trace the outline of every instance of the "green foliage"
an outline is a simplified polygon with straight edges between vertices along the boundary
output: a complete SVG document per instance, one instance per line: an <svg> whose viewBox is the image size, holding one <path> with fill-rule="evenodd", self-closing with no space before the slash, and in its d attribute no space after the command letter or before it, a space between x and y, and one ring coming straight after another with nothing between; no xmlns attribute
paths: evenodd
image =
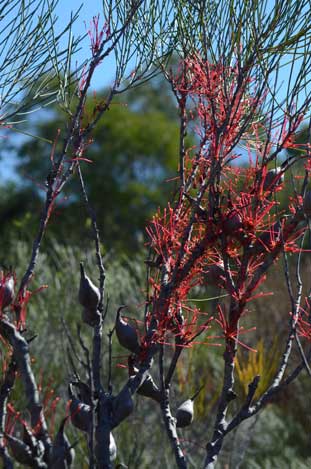
<svg viewBox="0 0 311 469"><path fill-rule="evenodd" d="M93 163L82 163L90 200L98 216L98 221L106 246L128 250L139 245L144 235L145 225L159 205L163 205L171 195L175 186L174 182L163 182L176 176L178 153L179 127L174 101L163 81L155 81L153 85L146 85L116 100L105 114L94 131L93 142L83 155ZM26 140L21 146L11 148L17 150L20 159L19 172L22 178L23 186L14 188L14 196L18 201L18 210L14 210L15 204L12 194L0 205L0 211L3 215L1 228L2 236L8 225L18 226L22 235L32 236L39 217L42 192L46 177L50 170L50 156L52 147L46 140L53 142L57 134L57 129L65 127L66 115L55 109L34 122L32 133L45 139ZM56 206L49 229L60 241L89 243L89 228L85 208L77 196L79 190L78 179L74 177ZM93 108L103 95L96 97L96 103L91 96L86 106L85 117L93 112ZM31 220L25 224L23 217L29 210L31 205ZM76 223L77 219L84 220L77 231ZM162 95L159 90L162 85L164 89ZM57 140L61 142L63 134ZM148 106L146 98L145 93L148 97ZM56 146L57 150L61 143Z"/></svg>
<svg viewBox="0 0 311 469"><path fill-rule="evenodd" d="M79 264L82 259L88 273L96 283L94 255L92 250L81 251L79 247L62 246L53 240L42 252L32 285L32 291L46 283L48 288L33 296L28 307L28 320L27 337L38 335L30 344L34 371L39 383L41 375L43 380L43 395L49 382L55 397L60 395L61 399L57 407L58 413L55 428L66 412L67 392L67 384L73 375L68 362L67 348L69 344L64 325L65 323L76 345L77 354L83 359L83 354L78 344L76 324L81 323L81 307L78 302ZM114 432L119 452L118 459L135 468L149 468L152 461L157 460L168 467L174 464L169 443L160 456L158 454L159 449L163 444L163 436L160 410L155 402L135 395L135 413L119 427ZM109 299L108 317L103 339L105 352L108 344L107 334L114 324L117 306L123 303L128 305L128 315L135 317L144 299L143 292L145 281L145 274L143 266L144 254L139 254L131 261L125 256L117 260L113 254L108 254L105 260L107 271L106 294ZM113 340L113 357L112 364L113 392L116 393L124 383L127 376L127 370L118 367L118 363L127 364L127 358L114 335ZM6 261L15 266L18 280L25 267L30 254L27 243L19 241L13 243L14 249L6 253ZM72 441L78 441L76 467L89 467L84 462L87 452L87 447L83 437L69 424L66 431ZM13 394L14 406L23 413L24 405L22 387L19 382ZM91 330L88 326L81 324L82 336L86 344L90 344ZM103 382L107 383L108 355L103 353ZM146 424L155 430L152 435L141 432L141 428ZM77 370L83 379L86 380L83 369L76 363Z"/></svg>
<svg viewBox="0 0 311 469"><path fill-rule="evenodd" d="M56 101L61 92L65 91L66 86L64 84L72 73L69 66L70 58L76 50L80 40L71 38L71 28L73 23L77 18L77 13L73 14L68 24L62 26L62 31L56 33L56 26L60 24L55 18L55 11L58 0L47 1L43 0L22 1L18 0L3 0L1 4L1 16L0 41L1 45L0 58L1 119L1 126L13 125L26 119L27 115L42 106ZM67 46L61 46L62 39L67 40Z"/></svg>
<svg viewBox="0 0 311 469"><path fill-rule="evenodd" d="M305 428L291 415L275 406L270 405L260 416L256 424L253 429L252 441L251 445L241 466L241 469L272 469L284 467L291 469L306 469L310 467L311 459L307 456L308 452L305 455L301 454L301 444L303 441L305 451L308 451L308 436L306 435Z"/></svg>
<svg viewBox="0 0 311 469"><path fill-rule="evenodd" d="M242 349L240 348L237 355L236 364L236 371L238 379L238 383L245 397L247 396L248 390L248 386L256 375L260 375L260 380L254 398L257 399L266 391L277 371L280 358L279 344L276 337L271 348L266 348L262 339L258 341L256 348L256 352L251 352L243 355Z"/></svg>
<svg viewBox="0 0 311 469"><path fill-rule="evenodd" d="M33 296L28 307L28 325L27 336L39 335L31 344L31 354L36 377L43 380L43 393L49 382L55 396L61 397L57 410L59 420L65 415L68 381L72 376L67 357L68 338L64 329L63 319L77 345L76 323L81 323L81 308L77 300L79 277L79 262L83 260L90 278L96 283L97 272L93 249L82 249L78 246L66 246L50 239L43 248L31 289L47 284L48 288ZM308 444L308 436L304 430L307 424L304 403L309 384L308 377L303 377L289 388L290 398L283 394L277 404L270 405L255 421L244 422L232 438L228 438L223 455L218 465L219 469L228 464L230 468L273 468L285 467L306 469L309 463L306 459ZM222 342L218 337L210 340L210 346L195 346L182 355L176 372L177 384L172 390L173 410L204 383L204 390L195 401L195 425L181 431L185 446L192 455L192 467L200 467L208 434L211 430L222 378L222 347L212 345ZM175 462L168 442L164 444L163 429L159 407L152 401L135 394L135 410L132 416L113 432L118 446L118 460L135 469L174 467ZM120 259L112 252L106 255L105 262L107 269L106 294L109 299L108 318L104 333L104 350L107 350L107 334L113 326L117 307L121 304L128 305L127 315L140 317L144 299L145 277L144 259L147 253L138 253L130 258L124 255ZM29 258L30 252L28 243L12 240L11 249L6 251L5 262L14 266L19 280ZM128 370L119 368L118 364L126 364L126 355L113 336L113 358L112 362L113 392L117 392L124 383ZM259 303L255 313L258 317L259 334L265 334L265 329L261 327L261 321L266 324L269 316L269 328L276 328L280 318L274 308L275 298L261 311ZM71 441L78 441L76 467L86 468L87 447L83 437L68 423L67 432ZM259 373L264 369L270 370L268 361L259 349L259 358L252 352L247 351L248 358L245 380L251 380L252 373L247 374L248 366L258 365L253 374ZM23 413L24 403L20 382L13 394L14 405ZM82 324L82 336L86 343L90 343L91 329ZM107 379L108 358L106 351L103 356L103 376ZM278 293L277 275L272 275L268 287L272 288L273 282ZM241 467L237 465L237 457L245 454ZM83 369L77 365L78 373L85 379ZM78 354L83 358L82 352L77 344ZM238 397L244 396L242 390ZM55 429L60 421L56 420ZM200 294L206 297L206 291ZM147 432L144 428L153 430Z"/></svg>

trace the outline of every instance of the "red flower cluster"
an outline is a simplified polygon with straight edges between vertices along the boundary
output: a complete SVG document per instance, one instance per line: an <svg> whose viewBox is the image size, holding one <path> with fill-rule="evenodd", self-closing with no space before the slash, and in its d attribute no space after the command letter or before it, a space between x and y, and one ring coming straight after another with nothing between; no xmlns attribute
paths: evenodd
<svg viewBox="0 0 311 469"><path fill-rule="evenodd" d="M90 39L91 45L91 49L93 57L97 54L101 47L104 39L104 34L106 39L109 36L110 32L109 28L106 22L105 22L101 28L99 25L99 19L100 15L99 14L96 16L94 16L90 24L90 28L88 29L87 33Z"/></svg>
<svg viewBox="0 0 311 469"><path fill-rule="evenodd" d="M305 301L305 306L300 308L297 318L297 330L299 337L303 337L309 341L311 341L311 305L310 298L306 298Z"/></svg>
<svg viewBox="0 0 311 469"><path fill-rule="evenodd" d="M199 57L185 60L173 81L176 92L189 98L188 122L196 129L198 144L186 152L184 164L185 172L185 182L181 187L177 202L156 214L147 230L150 246L156 257L155 267L150 278L152 290L148 320L158 322L153 338L155 342L167 343L170 334L183 345L189 344L211 320L206 323L202 319L205 314L198 309L189 307L189 293L196 285L209 284L226 290L234 303L234 313L229 324L222 313L219 322L225 334L235 336L237 324L247 302L254 298L254 292L264 280L267 271L283 250L295 252L300 249L295 242L304 233L305 226L301 227L301 202L297 199L292 205L289 213L280 211L276 195L284 188L284 173L282 168L268 166L269 161L274 161L280 149L295 145L292 140L303 116L293 119L285 118L279 127L275 127L269 141L263 146L264 124L253 119L258 116L266 93L258 93L254 80L237 67L226 67L204 61ZM233 151L240 141L248 142L249 160L248 168L231 164L240 156ZM270 157L276 147L275 157Z"/></svg>

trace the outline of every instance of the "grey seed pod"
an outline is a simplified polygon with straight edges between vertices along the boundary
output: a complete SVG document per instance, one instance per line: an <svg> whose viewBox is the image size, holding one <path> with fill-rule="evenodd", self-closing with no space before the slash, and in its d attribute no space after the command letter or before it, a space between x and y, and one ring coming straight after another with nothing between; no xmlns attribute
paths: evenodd
<svg viewBox="0 0 311 469"><path fill-rule="evenodd" d="M13 275L9 275L4 278L4 282L0 284L0 296L2 308L4 308L10 305L13 299L14 295L14 279Z"/></svg>
<svg viewBox="0 0 311 469"><path fill-rule="evenodd" d="M176 415L176 426L179 427L184 427L188 426L192 423L193 419L194 409L194 404L192 400L188 399L178 407Z"/></svg>
<svg viewBox="0 0 311 469"><path fill-rule="evenodd" d="M269 191L267 190L273 191L277 186L281 185L284 181L284 174L281 174L282 169L278 165L278 167L269 170L266 175L263 185L263 190L265 191Z"/></svg>
<svg viewBox="0 0 311 469"><path fill-rule="evenodd" d="M133 327L126 322L124 320L121 316L121 310L125 307L121 306L118 310L117 313L115 327L117 337L119 342L121 346L129 350L134 353L139 353L140 347L137 333L134 327Z"/></svg>
<svg viewBox="0 0 311 469"><path fill-rule="evenodd" d="M242 218L240 214L236 211L234 210L230 213L229 213L223 224L223 229L226 234L231 235L239 232L242 227L243 227Z"/></svg>
<svg viewBox="0 0 311 469"><path fill-rule="evenodd" d="M137 390L137 393L145 397L151 398L152 399L160 403L161 401L161 392L157 385L154 381L151 375L148 372L145 379L141 385Z"/></svg>
<svg viewBox="0 0 311 469"><path fill-rule="evenodd" d="M78 390L77 395L80 400L84 403L90 405L91 405L91 390L89 385L81 381L76 381L78 382L72 382L71 384Z"/></svg>
<svg viewBox="0 0 311 469"><path fill-rule="evenodd" d="M188 426L192 423L194 414L194 401L203 388L203 386L189 399L188 399L181 404L178 408L176 414L176 426L181 428L184 427Z"/></svg>
<svg viewBox="0 0 311 469"><path fill-rule="evenodd" d="M311 218L311 190L307 190L304 196L303 203L303 209L304 213L307 218Z"/></svg>
<svg viewBox="0 0 311 469"><path fill-rule="evenodd" d="M40 460L44 457L45 451L44 445L42 441L38 440L33 434L30 428L24 423L23 424L23 441L31 450L32 455L36 460Z"/></svg>
<svg viewBox="0 0 311 469"><path fill-rule="evenodd" d="M100 294L99 290L85 273L83 263L80 263L80 284L78 297L81 305L90 310L96 310L100 300Z"/></svg>
<svg viewBox="0 0 311 469"><path fill-rule="evenodd" d="M89 431L91 424L92 417L91 408L89 405L85 404L74 396L72 392L71 385L69 385L68 388L69 394L71 401L69 409L70 409L70 415L71 421L74 426L82 431L87 432Z"/></svg>
<svg viewBox="0 0 311 469"><path fill-rule="evenodd" d="M82 313L82 321L88 325L92 327L94 327L99 323L100 317L100 313L99 311L95 309L83 308Z"/></svg>
<svg viewBox="0 0 311 469"><path fill-rule="evenodd" d="M9 447L15 460L18 462L27 466L34 467L34 461L30 447L20 440L19 439L7 434L5 434L5 438L7 439Z"/></svg>
<svg viewBox="0 0 311 469"><path fill-rule="evenodd" d="M110 437L109 450L110 460L111 462L115 460L117 456L117 448L115 440L112 434L113 433L110 433Z"/></svg>
<svg viewBox="0 0 311 469"><path fill-rule="evenodd" d="M128 385L126 384L119 394L114 398L112 406L112 420L111 427L113 428L117 426L133 412L134 406L133 400L132 398L132 394Z"/></svg>
<svg viewBox="0 0 311 469"><path fill-rule="evenodd" d="M64 431L65 424L68 418L68 416L62 420L60 427L54 440L52 448L52 452L50 462L51 469L68 469L72 465L75 455L75 451L71 446L69 441Z"/></svg>

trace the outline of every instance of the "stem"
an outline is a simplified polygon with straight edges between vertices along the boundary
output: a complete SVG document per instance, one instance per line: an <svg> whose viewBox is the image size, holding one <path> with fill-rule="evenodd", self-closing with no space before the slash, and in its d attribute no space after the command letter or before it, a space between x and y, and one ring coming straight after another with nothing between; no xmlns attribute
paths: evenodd
<svg viewBox="0 0 311 469"><path fill-rule="evenodd" d="M229 316L229 329L232 333L235 339L229 338L231 337L226 338L226 348L224 354L224 374L222 390L219 401L212 439L207 445L207 452L204 469L212 469L217 460L218 455L221 449L227 426L226 416L229 404L236 396L233 389L234 383L234 376L235 358L237 351L237 342L239 326L239 319L244 308L232 299Z"/></svg>
<svg viewBox="0 0 311 469"><path fill-rule="evenodd" d="M3 383L0 389L0 458L2 458L3 464L3 469L13 469L13 463L6 447L3 436L5 429L6 414L6 410L7 402L15 381L16 365L15 361L12 358L4 377Z"/></svg>
<svg viewBox="0 0 311 469"><path fill-rule="evenodd" d="M102 313L103 307L104 288L105 278L105 268L103 262L103 260L100 249L100 236L98 227L96 214L90 204L87 192L85 186L83 177L80 165L78 165L78 172L81 189L82 193L88 213L91 219L92 225L92 229L94 237L97 263L99 271L100 277L99 279L100 283L100 298L99 309Z"/></svg>
<svg viewBox="0 0 311 469"><path fill-rule="evenodd" d="M27 408L31 417L31 425L35 432L38 438L42 440L47 452L49 452L51 447L51 443L46 422L39 399L39 395L37 386L31 366L28 343L16 329L12 324L2 319L0 323L0 329L1 333L9 342L13 349L13 356L22 379L24 386L25 394L27 398Z"/></svg>
<svg viewBox="0 0 311 469"><path fill-rule="evenodd" d="M187 469L187 464L180 442L177 432L176 427L176 419L172 416L170 408L169 400L170 390L170 384L164 384L164 369L163 364L164 352L163 345L160 350L159 359L160 376L161 382L162 396L162 400L161 405L162 415L168 437L175 455L176 464L179 469Z"/></svg>

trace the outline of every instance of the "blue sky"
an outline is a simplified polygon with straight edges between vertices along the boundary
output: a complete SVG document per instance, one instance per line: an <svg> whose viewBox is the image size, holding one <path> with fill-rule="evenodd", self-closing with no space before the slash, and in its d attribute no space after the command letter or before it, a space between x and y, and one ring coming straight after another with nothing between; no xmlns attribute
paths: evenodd
<svg viewBox="0 0 311 469"><path fill-rule="evenodd" d="M70 19L71 12L75 11L82 5L78 18L73 26L73 32L75 36L83 36L93 17L100 13L102 19L103 18L102 11L102 0L89 0L84 2L84 3L73 0L60 0L55 12L58 17L59 25L64 26ZM109 71L113 69L113 61L108 58L101 68L100 66L97 73L96 73L92 84L93 88L98 89L102 88L108 84L113 79L113 74ZM81 63L90 56L89 38L87 36L81 45L82 48L76 56L76 60Z"/></svg>
<svg viewBox="0 0 311 469"><path fill-rule="evenodd" d="M89 0L83 3L75 0L59 0L55 13L58 18L57 26L57 30L61 30L70 20L71 12L75 12L82 5L78 18L74 24L72 29L75 36L83 36L93 17L102 11L102 0ZM110 83L113 77L113 59L108 57L104 64L101 65L95 75L92 85L92 89L99 89L104 87ZM16 180L15 167L16 160L14 155L11 153L1 156L3 157L0 161L0 184L8 180ZM80 45L81 49L76 55L74 62L81 63L90 56L90 46L89 39L87 36ZM62 47L66 47L66 38L63 38ZM13 137L18 138L14 133ZM104 18L102 14L100 18Z"/></svg>
<svg viewBox="0 0 311 469"><path fill-rule="evenodd" d="M58 30L62 29L68 22L72 11L75 11L82 5L78 18L73 25L73 35L80 36L84 35L93 17L99 13L103 19L102 10L102 0L89 0L82 3L72 0L59 0L55 13L58 17ZM100 65L96 72L92 85L92 89L100 89L108 85L113 79L114 66L113 53L112 57L108 57L103 64ZM0 161L0 184L6 179L14 177L14 168L15 160L14 155L9 154ZM81 49L75 56L73 63L81 64L85 59L90 57L90 43L87 36L81 44ZM288 67L281 70L285 86L288 79ZM280 97L287 88L283 85L280 90ZM62 46L66 47L66 40L64 37ZM13 135L14 139L17 136Z"/></svg>

